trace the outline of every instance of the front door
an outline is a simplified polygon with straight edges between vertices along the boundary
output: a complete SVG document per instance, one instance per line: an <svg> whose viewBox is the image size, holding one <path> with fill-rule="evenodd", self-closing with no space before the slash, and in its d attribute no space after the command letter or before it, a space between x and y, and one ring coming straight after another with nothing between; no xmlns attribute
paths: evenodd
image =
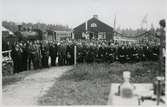
<svg viewBox="0 0 167 107"><path fill-rule="evenodd" d="M89 39L93 39L94 37L94 33L89 33Z"/></svg>
<svg viewBox="0 0 167 107"><path fill-rule="evenodd" d="M97 33L95 32L90 32L89 35L89 39L97 39L98 37Z"/></svg>

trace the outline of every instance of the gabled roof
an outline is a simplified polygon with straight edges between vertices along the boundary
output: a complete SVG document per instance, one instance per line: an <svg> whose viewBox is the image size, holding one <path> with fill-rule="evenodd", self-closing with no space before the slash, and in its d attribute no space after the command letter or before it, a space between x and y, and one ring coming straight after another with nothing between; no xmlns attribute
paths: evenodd
<svg viewBox="0 0 167 107"><path fill-rule="evenodd" d="M10 35L11 35L15 34L10 30L6 28L3 26L2 27L2 31L8 31Z"/></svg>
<svg viewBox="0 0 167 107"><path fill-rule="evenodd" d="M103 22L97 18L93 17L90 19L86 21L88 22L92 20L95 20L99 22L112 29L113 29L111 26ZM74 30L79 27L86 23L86 22L83 23L77 26L72 30Z"/></svg>
<svg viewBox="0 0 167 107"><path fill-rule="evenodd" d="M94 18L94 17L89 20L93 19L93 18L100 22L101 23L107 26L112 29L113 29L111 26L103 22L97 18Z"/></svg>

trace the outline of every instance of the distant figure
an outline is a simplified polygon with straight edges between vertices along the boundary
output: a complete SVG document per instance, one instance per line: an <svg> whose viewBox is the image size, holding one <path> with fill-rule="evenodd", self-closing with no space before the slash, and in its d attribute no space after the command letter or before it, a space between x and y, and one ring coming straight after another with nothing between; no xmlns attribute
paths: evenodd
<svg viewBox="0 0 167 107"><path fill-rule="evenodd" d="M52 43L49 48L49 55L51 58L51 66L55 66L56 64L57 52L58 48L56 43Z"/></svg>
<svg viewBox="0 0 167 107"><path fill-rule="evenodd" d="M42 59L42 67L46 68L49 67L48 62L49 55L49 51L47 47L47 46L42 45L42 51L41 49Z"/></svg>
<svg viewBox="0 0 167 107"><path fill-rule="evenodd" d="M20 48L18 44L16 44L16 46L12 49L11 54L12 60L13 58L14 66L14 73L18 73L21 72L22 66L22 62L21 64L22 60L22 57Z"/></svg>

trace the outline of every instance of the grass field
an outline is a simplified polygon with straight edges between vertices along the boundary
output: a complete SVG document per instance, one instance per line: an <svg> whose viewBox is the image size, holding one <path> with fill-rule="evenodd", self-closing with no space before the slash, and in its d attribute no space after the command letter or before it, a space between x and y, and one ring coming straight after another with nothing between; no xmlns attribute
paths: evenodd
<svg viewBox="0 0 167 107"><path fill-rule="evenodd" d="M154 62L139 62L141 63L130 64L132 63L119 64L121 63L103 64L99 64L95 63L91 64L80 64L75 66L73 70L67 72L57 81L55 83L52 88L48 91L46 95L42 96L39 100L39 104L42 105L105 105L107 102L110 89L110 85L114 82L119 83L123 81L122 74L123 71L127 70L131 71L131 82L139 83L148 82L153 82L155 75L156 77L156 73L158 70L158 63Z"/></svg>

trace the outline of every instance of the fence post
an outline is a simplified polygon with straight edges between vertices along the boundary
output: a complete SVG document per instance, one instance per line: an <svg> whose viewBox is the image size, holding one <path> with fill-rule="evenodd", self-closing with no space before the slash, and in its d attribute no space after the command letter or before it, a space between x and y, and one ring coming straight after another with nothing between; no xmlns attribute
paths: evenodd
<svg viewBox="0 0 167 107"><path fill-rule="evenodd" d="M9 52L9 57L11 60L11 49Z"/></svg>
<svg viewBox="0 0 167 107"><path fill-rule="evenodd" d="M76 65L76 61L77 63L76 58L77 56L76 55L77 51L76 53L77 49L76 44L74 47L74 65Z"/></svg>

